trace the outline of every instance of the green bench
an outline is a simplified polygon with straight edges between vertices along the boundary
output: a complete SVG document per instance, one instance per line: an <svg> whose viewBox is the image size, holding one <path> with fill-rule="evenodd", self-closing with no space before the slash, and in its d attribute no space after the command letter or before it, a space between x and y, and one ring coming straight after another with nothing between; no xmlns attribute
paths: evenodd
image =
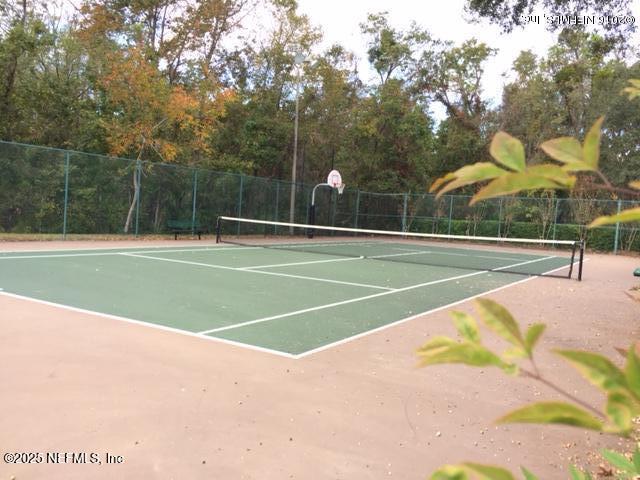
<svg viewBox="0 0 640 480"><path fill-rule="evenodd" d="M174 239L177 240L179 234L197 234L199 240L201 239L201 235L208 232L207 228L203 226L197 220L194 224L191 220L167 220L167 227L169 231L174 234Z"/></svg>

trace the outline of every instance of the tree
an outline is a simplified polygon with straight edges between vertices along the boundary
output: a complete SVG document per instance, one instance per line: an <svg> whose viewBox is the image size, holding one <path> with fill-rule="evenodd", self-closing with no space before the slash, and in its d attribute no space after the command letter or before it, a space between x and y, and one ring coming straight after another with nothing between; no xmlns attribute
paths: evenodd
<svg viewBox="0 0 640 480"><path fill-rule="evenodd" d="M367 23L360 24L361 32L369 37L368 61L379 75L381 85L385 83L394 75L400 78L410 75L414 69L420 51L426 47L431 42L431 38L427 31L418 27L415 21L407 32L397 30L388 24L388 12L383 12L376 14L368 14Z"/></svg>
<svg viewBox="0 0 640 480"><path fill-rule="evenodd" d="M631 0L467 0L466 9L468 13L477 15L499 25L506 32L511 32L514 28L526 25L531 21L530 16L535 13L536 7L540 6L548 16L558 15L597 16L631 16ZM633 30L633 23L617 23L609 22L603 24L603 28L617 34L628 33ZM557 21L545 20L550 28L561 28L562 24Z"/></svg>

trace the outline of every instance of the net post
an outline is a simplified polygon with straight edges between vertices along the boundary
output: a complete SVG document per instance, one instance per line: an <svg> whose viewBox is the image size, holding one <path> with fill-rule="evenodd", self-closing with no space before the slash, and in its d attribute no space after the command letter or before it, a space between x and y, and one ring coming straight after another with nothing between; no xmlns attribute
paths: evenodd
<svg viewBox="0 0 640 480"><path fill-rule="evenodd" d="M221 218L218 216L216 220L216 229L215 227L216 233L216 243L220 243L221 241Z"/></svg>
<svg viewBox="0 0 640 480"><path fill-rule="evenodd" d="M578 280L581 281L582 279L582 274L584 258L584 252L585 244L584 240L580 240L580 250L579 263L578 276Z"/></svg>
<svg viewBox="0 0 640 480"><path fill-rule="evenodd" d="M572 252L571 256L569 272L568 274L568 278L572 278L572 274L574 265L576 249L578 244L578 242L574 242L572 246Z"/></svg>

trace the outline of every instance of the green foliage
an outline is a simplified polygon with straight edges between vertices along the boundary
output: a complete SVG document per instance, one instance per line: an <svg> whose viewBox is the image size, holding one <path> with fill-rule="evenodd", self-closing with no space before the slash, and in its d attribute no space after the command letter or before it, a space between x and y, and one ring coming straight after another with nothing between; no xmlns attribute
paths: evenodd
<svg viewBox="0 0 640 480"><path fill-rule="evenodd" d="M630 461L626 456L614 451L606 449L602 451L602 456L613 466L621 472L617 477L618 479L637 478L640 474L640 450L637 446Z"/></svg>
<svg viewBox="0 0 640 480"><path fill-rule="evenodd" d="M621 369L604 356L590 352L558 349L553 351L570 363L584 378L603 391L607 399L604 411L600 413L558 387L553 388L575 403L555 401L546 401L530 404L510 412L498 419L497 423L559 424L625 435L633 429L633 419L640 415L640 359L634 348L629 348L626 354L626 365ZM483 346L475 319L469 314L455 311L451 314L459 334L464 338L461 342L445 337L435 337L418 350L421 366L443 363L462 363L473 366L496 366L511 374L519 374L542 381L533 358L534 349L545 328L544 324L532 324L523 335L517 322L506 308L488 298L476 299L476 307L483 324L513 347L500 355ZM464 464L444 467L435 472L431 478L452 479L491 478L513 478L502 476L508 472L497 467L479 466L475 464ZM632 462L616 452L606 451L602 453L608 461L624 472L636 474L640 465L640 452L635 451ZM514 358L528 358L534 366L535 371L531 372L509 361ZM589 479L589 474L572 467L571 476L576 479ZM537 478L523 467L523 473L526 479ZM596 412L601 418L594 416Z"/></svg>
<svg viewBox="0 0 640 480"><path fill-rule="evenodd" d="M490 465L486 465L468 462L458 465L449 465L442 467L432 474L430 478L432 480L514 480L513 475L508 471L500 467Z"/></svg>
<svg viewBox="0 0 640 480"><path fill-rule="evenodd" d="M604 428L602 422L584 410L571 404L562 402L539 402L515 410L505 415L496 421L499 423L523 423L546 424L556 424L567 425L600 431Z"/></svg>

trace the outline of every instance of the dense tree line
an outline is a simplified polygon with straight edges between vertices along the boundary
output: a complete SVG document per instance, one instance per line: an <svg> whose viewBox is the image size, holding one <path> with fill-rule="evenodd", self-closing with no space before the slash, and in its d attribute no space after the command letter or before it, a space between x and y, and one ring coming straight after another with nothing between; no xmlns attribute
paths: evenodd
<svg viewBox="0 0 640 480"><path fill-rule="evenodd" d="M529 159L543 155L536 147L545 139L566 135L580 136L599 114L607 114L602 163L610 178L623 184L640 169L640 112L618 94L629 78L640 78L640 64L633 62L635 46L628 44L628 30L616 29L593 33L575 26L557 31L557 42L543 57L524 50L513 64L500 106L491 105L481 88L484 68L498 48L470 39L458 45L437 39L417 23L402 31L390 24L386 13L370 14L359 28L368 43L368 62L377 75L374 83L363 82L353 54L340 44L315 54L322 32L297 11L296 0L128 0L86 0L73 13L52 9L51 4L27 0L0 0L0 139L253 174L282 179L291 178L295 97L299 93L300 130L298 148L299 164L298 179L309 184L323 177L331 167L340 168L352 186L375 191L423 191L434 178L468 163L488 158L487 146L494 131L504 129L524 141ZM472 1L466 7L482 16L503 9L501 24L506 31L518 26L519 20L536 2ZM603 10L603 2L584 0L564 3ZM246 26L251 15L262 19L259 35ZM430 108L439 103L447 117L436 122ZM627 8L628 1L615 0L613 7ZM297 53L306 59L300 66L295 63Z"/></svg>

